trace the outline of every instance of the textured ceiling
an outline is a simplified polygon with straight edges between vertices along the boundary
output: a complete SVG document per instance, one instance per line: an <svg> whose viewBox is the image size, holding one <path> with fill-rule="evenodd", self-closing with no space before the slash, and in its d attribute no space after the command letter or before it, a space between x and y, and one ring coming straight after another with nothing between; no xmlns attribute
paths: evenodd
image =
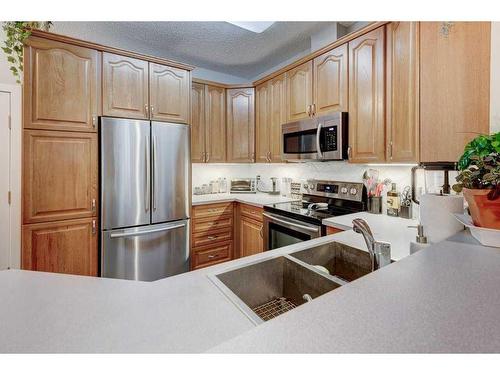
<svg viewBox="0 0 500 375"><path fill-rule="evenodd" d="M59 33L99 43L188 63L199 67L229 74L247 79L250 79L290 58L310 49L312 35L332 26L335 22L277 22L260 34L251 32L226 22L55 22L53 31Z"/></svg>

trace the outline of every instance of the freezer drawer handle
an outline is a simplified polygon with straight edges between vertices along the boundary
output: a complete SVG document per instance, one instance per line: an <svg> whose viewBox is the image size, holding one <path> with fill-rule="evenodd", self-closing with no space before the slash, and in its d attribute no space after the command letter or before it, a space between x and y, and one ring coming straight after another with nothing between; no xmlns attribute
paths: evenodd
<svg viewBox="0 0 500 375"><path fill-rule="evenodd" d="M182 224L178 224L167 227L147 230L136 232L128 232L116 233L110 234L110 238L120 238L127 237L140 236L148 234L156 233L181 228L187 226L185 225L187 224L183 223Z"/></svg>

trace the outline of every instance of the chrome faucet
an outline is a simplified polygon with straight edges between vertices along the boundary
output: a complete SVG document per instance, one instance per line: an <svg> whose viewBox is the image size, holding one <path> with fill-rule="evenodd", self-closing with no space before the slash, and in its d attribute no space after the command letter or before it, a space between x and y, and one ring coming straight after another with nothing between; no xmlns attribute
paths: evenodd
<svg viewBox="0 0 500 375"><path fill-rule="evenodd" d="M372 264L372 271L376 270L391 263L391 248L390 243L381 241L376 241L373 236L372 232L368 224L365 220L359 218L353 219L353 230L357 233L362 234L366 243L371 260Z"/></svg>

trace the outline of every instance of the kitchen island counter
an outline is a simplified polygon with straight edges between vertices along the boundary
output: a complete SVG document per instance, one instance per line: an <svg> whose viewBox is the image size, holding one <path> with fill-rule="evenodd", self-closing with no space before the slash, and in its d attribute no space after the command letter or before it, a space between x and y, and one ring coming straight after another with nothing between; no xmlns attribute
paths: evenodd
<svg viewBox="0 0 500 375"><path fill-rule="evenodd" d="M370 274L320 297L270 321L256 326L215 286L208 276L263 259L323 244L336 239L339 234L316 239L150 283L13 270L0 272L0 318L2 330L0 337L0 352L317 352L500 352L500 324L498 318L500 307L500 272L500 250L481 246L465 231L450 239Z"/></svg>

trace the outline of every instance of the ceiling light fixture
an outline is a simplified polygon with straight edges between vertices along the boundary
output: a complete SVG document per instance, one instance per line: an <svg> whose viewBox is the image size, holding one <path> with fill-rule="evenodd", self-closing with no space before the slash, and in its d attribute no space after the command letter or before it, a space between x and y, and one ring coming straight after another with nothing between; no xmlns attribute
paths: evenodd
<svg viewBox="0 0 500 375"><path fill-rule="evenodd" d="M261 33L270 27L274 22L274 21L269 22L261 21L240 22L236 22L226 21L229 23L244 29L251 31L255 33Z"/></svg>

